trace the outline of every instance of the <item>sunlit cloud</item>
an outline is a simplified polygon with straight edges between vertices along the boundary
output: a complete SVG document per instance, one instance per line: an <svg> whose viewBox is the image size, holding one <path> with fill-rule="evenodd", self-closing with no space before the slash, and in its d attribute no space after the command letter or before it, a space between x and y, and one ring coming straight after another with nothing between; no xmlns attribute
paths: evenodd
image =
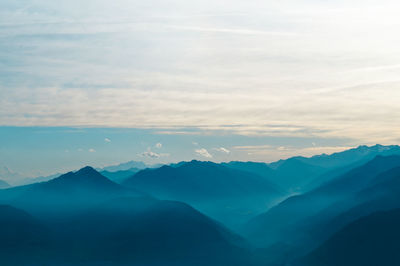
<svg viewBox="0 0 400 266"><path fill-rule="evenodd" d="M229 154L230 154L231 151L223 147L218 147L220 148L214 148L214 150L215 150L222 153Z"/></svg>
<svg viewBox="0 0 400 266"><path fill-rule="evenodd" d="M202 148L200 149L196 149L195 152L196 154L206 158L209 158L210 159L214 157L206 150L208 149Z"/></svg>
<svg viewBox="0 0 400 266"><path fill-rule="evenodd" d="M143 157L153 158L153 159L161 157L160 156L160 154L153 152L149 150L144 152L140 155Z"/></svg>
<svg viewBox="0 0 400 266"><path fill-rule="evenodd" d="M352 139L354 143L393 143L398 141L400 106L398 102L400 95L400 56L398 52L399 35L394 33L400 24L398 1L369 1L360 5L359 1L334 1L327 4L314 1L232 1L227 6L213 1L167 2L151 0L145 5L137 5L137 1L116 0L118 4L112 5L70 0L34 2L30 0L19 2L5 0L0 15L0 36L2 36L0 60L4 64L0 82L0 111L0 125L17 126L44 126L158 128L161 135L206 136L229 134L252 136L342 138ZM26 8L34 4L36 11Z"/></svg>
<svg viewBox="0 0 400 266"><path fill-rule="evenodd" d="M156 148L161 149L163 147L162 143L156 143L155 146Z"/></svg>

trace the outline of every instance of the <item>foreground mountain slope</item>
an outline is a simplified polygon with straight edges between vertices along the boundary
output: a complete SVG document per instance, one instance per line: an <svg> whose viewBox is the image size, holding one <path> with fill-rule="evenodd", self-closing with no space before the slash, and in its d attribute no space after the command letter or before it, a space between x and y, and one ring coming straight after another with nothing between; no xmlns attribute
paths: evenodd
<svg viewBox="0 0 400 266"><path fill-rule="evenodd" d="M179 264L186 265L241 265L249 263L249 254L238 245L245 245L243 240L223 227L186 204L172 201L162 201L146 198L129 198L125 197L111 200L88 210L66 224L63 228L68 243L78 250L86 250L81 256L90 261L109 261L123 263L133 262L145 265L155 263L159 265Z"/></svg>
<svg viewBox="0 0 400 266"><path fill-rule="evenodd" d="M209 218L184 203L169 201L162 201L146 197L121 197L112 199L82 211L72 216L66 216L62 219L39 215L37 220L25 212L9 206L0 205L0 214L2 218L0 222L0 252L2 265L183 265L254 265L249 252L246 247L244 240Z"/></svg>
<svg viewBox="0 0 400 266"><path fill-rule="evenodd" d="M303 238L302 234L307 232L305 229L299 230L300 226L307 224L311 225L315 222L309 219L306 223L302 223L307 219L314 216L313 220L323 219L325 215L332 215L332 213L321 213L325 209L338 202L349 202L340 208L342 209L332 208L337 214L347 208L352 207L354 203L346 200L353 197L359 191L367 187L376 176L395 167L400 166L400 156L390 156L386 157L378 156L375 159L362 166L352 170L338 178L305 194L291 197L281 203L267 212L259 216L252 220L244 227L243 232L256 243L263 246L270 244L283 239L290 242Z"/></svg>
<svg viewBox="0 0 400 266"><path fill-rule="evenodd" d="M47 228L44 226L36 219L27 213L23 211L8 205L0 205L0 261L2 265L19 265L20 260L23 260L24 255L30 258L39 258L49 250L49 237Z"/></svg>
<svg viewBox="0 0 400 266"><path fill-rule="evenodd" d="M379 211L383 211L400 208L400 167L396 167L379 175L372 180L367 188L362 190L347 200L331 206L323 212L327 219L319 221L318 227L314 227L313 234L315 239L316 238L324 240L332 234L351 222L361 217L369 215L374 212ZM330 213L330 215L325 214Z"/></svg>
<svg viewBox="0 0 400 266"><path fill-rule="evenodd" d="M400 209L384 212L378 212L362 218L350 224L335 234L328 240L299 263L301 265L314 266L329 266L333 265L352 266L364 265L379 266L400 265Z"/></svg>
<svg viewBox="0 0 400 266"><path fill-rule="evenodd" d="M158 198L163 199L176 200L186 202L210 216L230 225L238 224L252 216L265 210L276 200L278 200L284 194L277 187L262 177L248 172L231 169L224 166L209 162L192 161L176 167L163 166L157 169L148 169L140 172L123 182L123 185L144 191Z"/></svg>

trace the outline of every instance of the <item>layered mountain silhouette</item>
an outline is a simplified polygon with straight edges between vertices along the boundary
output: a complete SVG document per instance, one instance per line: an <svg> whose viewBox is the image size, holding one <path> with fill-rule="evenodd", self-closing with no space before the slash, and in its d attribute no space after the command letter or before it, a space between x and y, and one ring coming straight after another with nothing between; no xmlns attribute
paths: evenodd
<svg viewBox="0 0 400 266"><path fill-rule="evenodd" d="M299 262L298 265L311 266L329 266L333 265L354 266L369 265L373 266L392 265L400 265L400 208L386 212L377 212L362 218L351 223L335 234L328 240L314 251Z"/></svg>
<svg viewBox="0 0 400 266"><path fill-rule="evenodd" d="M91 205L117 196L128 195L140 195L142 194L132 189L127 189L111 181L90 167L85 167L76 172L70 172L61 176L46 182L11 188L0 191L0 202L10 204L34 213L51 214L65 213L69 211L75 212L80 209L85 208Z"/></svg>
<svg viewBox="0 0 400 266"><path fill-rule="evenodd" d="M113 172L114 171L101 171L100 173L104 176L113 181L116 183L120 184L121 183L141 170L142 169L135 168L131 168L127 170L121 170Z"/></svg>
<svg viewBox="0 0 400 266"><path fill-rule="evenodd" d="M281 239L290 242L300 239L304 241L309 229L331 218L352 207L358 202L353 201L353 196L358 192L367 187L379 175L393 168L400 166L400 156L379 156L364 165L356 168L337 178L311 191L301 195L290 197L267 212L258 216L252 220L244 227L243 232L258 245L267 245Z"/></svg>
<svg viewBox="0 0 400 266"><path fill-rule="evenodd" d="M36 219L26 212L8 205L0 205L0 260L2 265L28 265L28 261L27 258L32 259L39 258L44 254L50 250L48 229Z"/></svg>
<svg viewBox="0 0 400 266"><path fill-rule="evenodd" d="M242 239L211 219L205 216L186 204L172 201L162 201L146 198L128 198L124 197L111 200L88 210L64 225L65 241L76 248L76 252L84 250L84 254L79 254L79 260L83 259L91 261L111 261L124 264L133 261L140 265L204 265L243 265L243 263L250 263L248 252L244 249L245 243ZM75 253L70 260L72 261L77 258ZM79 236L78 240L74 236Z"/></svg>
<svg viewBox="0 0 400 266"><path fill-rule="evenodd" d="M400 147L396 145L388 146L376 145L374 146L360 146L356 148L347 150L329 155L324 154L311 157L305 157L299 156L271 163L237 162L224 163L223 165L232 168L250 172L264 177L281 188L290 193L303 193L313 189L338 177L353 169L362 165L379 155L383 156L400 155Z"/></svg>
<svg viewBox="0 0 400 266"><path fill-rule="evenodd" d="M91 167L86 167L76 172L71 172L47 182L1 190L2 201L11 202L25 211L6 205L0 205L0 227L1 245L7 248L2 251L2 265L75 265L81 263L88 265L125 265L129 264L160 265L252 265L252 261L245 241L219 223L209 218L185 203L173 201L162 201L123 187L107 179ZM35 218L26 211L34 213Z"/></svg>
<svg viewBox="0 0 400 266"><path fill-rule="evenodd" d="M148 168L149 166L142 162L134 161L131 161L127 162L115 165L109 166L102 168L97 169L95 170L102 171L114 172L121 171L126 171L133 168L142 170L143 169Z"/></svg>
<svg viewBox="0 0 400 266"><path fill-rule="evenodd" d="M279 188L264 178L249 172L233 169L217 164L209 162L192 161L175 167L166 166L156 169L147 169L140 172L125 181L122 184L148 193L158 198L163 199L183 201L188 203L210 216L230 226L234 226L259 213L267 209L277 200L281 198L283 194Z"/></svg>
<svg viewBox="0 0 400 266"><path fill-rule="evenodd" d="M375 145L371 147L363 146L336 154L310 157L295 157L269 164L250 162L217 163L193 161L174 164L151 169L132 168L131 166L148 167L132 162L98 172L90 166L58 176L48 181L22 186L0 189L0 265L141 265L145 266L172 265L277 265L308 265L400 265L398 238L400 234L397 226L400 220L400 162L399 147Z"/></svg>

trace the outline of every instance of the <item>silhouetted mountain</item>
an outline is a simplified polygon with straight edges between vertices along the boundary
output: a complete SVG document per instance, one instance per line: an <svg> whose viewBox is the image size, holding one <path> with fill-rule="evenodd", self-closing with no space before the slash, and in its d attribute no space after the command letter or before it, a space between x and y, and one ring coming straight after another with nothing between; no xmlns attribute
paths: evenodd
<svg viewBox="0 0 400 266"><path fill-rule="evenodd" d="M383 212L378 212L362 218L350 224L335 234L327 241L301 261L298 265L311 266L332 266L336 265L347 266L362 266L366 265L377 266L385 266L400 265L400 209Z"/></svg>
<svg viewBox="0 0 400 266"><path fill-rule="evenodd" d="M140 197L123 197L112 199L82 211L77 215L67 217L61 220L40 216L42 224L28 214L12 207L0 205L0 252L2 265L183 265L253 265L250 254L246 249L247 245L243 239L184 203L169 201L161 201L150 198Z"/></svg>
<svg viewBox="0 0 400 266"><path fill-rule="evenodd" d="M316 165L311 165L295 157L282 161L275 169L277 174L275 182L282 187L292 192L303 191L306 184L310 183L314 179L328 170L324 168Z"/></svg>
<svg viewBox="0 0 400 266"><path fill-rule="evenodd" d="M250 172L254 174L256 174L266 178L271 182L273 182L276 175L276 172L265 163L259 162L248 162L232 161L228 163L221 163L221 165L234 169L239 170Z"/></svg>
<svg viewBox="0 0 400 266"><path fill-rule="evenodd" d="M0 191L0 202L9 203L13 205L36 214L41 213L53 214L64 213L68 210L75 211L97 203L113 197L127 195L141 195L132 189L127 189L111 181L90 167L85 167L76 172L70 172L59 177L46 182L7 189Z"/></svg>
<svg viewBox="0 0 400 266"><path fill-rule="evenodd" d="M37 258L43 255L49 247L48 242L48 231L42 224L26 212L7 205L0 205L0 261L1 265L28 265L28 260L26 258L32 259L33 258Z"/></svg>
<svg viewBox="0 0 400 266"><path fill-rule="evenodd" d="M291 197L271 209L267 212L258 216L249 222L242 231L256 243L264 246L275 242L284 239L290 243L294 241L307 239L308 230L325 220L339 214L345 210L354 206L353 196L361 190L369 186L376 176L400 165L400 156L390 156L386 157L379 156L362 166L352 170L338 178L305 194Z"/></svg>
<svg viewBox="0 0 400 266"><path fill-rule="evenodd" d="M0 189L7 188L10 186L8 183L2 180L0 180Z"/></svg>
<svg viewBox="0 0 400 266"><path fill-rule="evenodd" d="M400 146L396 145L385 146L377 144L373 146L367 146L363 145L356 148L350 149L340 152L334 153L330 155L323 154L314 156L309 158L302 157L298 157L299 159L308 163L308 164L315 165L326 168L335 168L362 162L365 163L379 155L384 156L396 155L400 155Z"/></svg>
<svg viewBox="0 0 400 266"><path fill-rule="evenodd" d="M400 146L394 145L390 146L377 145L373 146L360 146L356 148L347 150L329 155L324 154L311 157L306 157L298 156L268 164L268 166L276 170L278 176L277 180L277 184L284 188L290 189L294 192L305 192L317 187L322 184L330 181L352 169L361 166L379 155L383 156L400 155Z"/></svg>
<svg viewBox="0 0 400 266"><path fill-rule="evenodd" d="M112 181L119 184L126 180L128 178L140 171L140 169L136 168L130 168L132 169L118 171L114 172L106 171L101 171L100 173Z"/></svg>
<svg viewBox="0 0 400 266"><path fill-rule="evenodd" d="M210 216L231 226L236 225L257 214L267 209L271 204L283 195L278 188L263 177L247 172L233 169L217 164L209 162L192 161L176 167L164 166L157 169L147 169L140 172L125 181L123 185L135 188L153 195L162 199L176 200L186 202Z"/></svg>
<svg viewBox="0 0 400 266"><path fill-rule="evenodd" d="M125 171L133 168L140 169L140 170L148 168L149 166L142 162L134 161L128 161L130 162L123 163L116 165L109 166L102 168L97 169L95 170L102 171L114 172L121 171Z"/></svg>
<svg viewBox="0 0 400 266"><path fill-rule="evenodd" d="M344 226L357 219L377 211L383 211L398 208L400 208L400 167L396 167L377 176L371 181L369 186L356 194L352 197L337 203L331 206L322 212L322 216L327 217L321 221L319 221L319 226L314 228L313 232L314 238L318 238L324 240Z"/></svg>
<svg viewBox="0 0 400 266"><path fill-rule="evenodd" d="M83 213L63 226L65 243L74 248L70 262L77 258L81 261L124 263L135 263L135 265L247 265L249 261L248 253L239 245L245 245L243 240L215 222L184 203L169 201L162 201L146 198L128 198L124 197L112 200L89 210Z"/></svg>
<svg viewBox="0 0 400 266"><path fill-rule="evenodd" d="M27 185L41 182L45 182L53 179L58 177L62 175L61 173L58 173L54 174L46 176L33 177L25 178L21 179L16 185L20 186L25 185Z"/></svg>

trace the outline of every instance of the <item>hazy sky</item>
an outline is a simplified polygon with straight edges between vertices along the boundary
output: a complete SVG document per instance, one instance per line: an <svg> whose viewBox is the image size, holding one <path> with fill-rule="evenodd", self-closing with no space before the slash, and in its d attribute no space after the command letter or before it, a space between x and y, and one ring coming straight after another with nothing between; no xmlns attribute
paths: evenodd
<svg viewBox="0 0 400 266"><path fill-rule="evenodd" d="M138 144L130 151L120 144L121 154L115 149L113 155L102 153L93 145L84 148L97 150L79 158L83 161L90 161L95 152L99 158L92 162L102 163L131 158L143 152L166 153L152 161L172 161L199 156L216 160L247 159L265 161L299 153L309 154L339 150L343 147L377 143L396 144L400 141L400 37L399 1L285 0L278 1L158 0L106 0L1 0L0 5L0 126L34 127L23 130L0 127L0 132L4 137L0 142L0 165L15 165L15 169L22 168L18 153L32 130L40 131L40 127L64 127L60 129L99 127L85 132L93 137L104 129L132 128ZM80 149L83 139L54 135L66 139L59 151ZM12 148L6 140L14 129L24 132ZM164 151L154 151L154 145L162 140L172 143L162 143ZM193 147L196 137L202 138L203 146ZM54 148L50 148L43 156L54 157ZM236 152L211 151L222 147ZM109 144L117 142L118 136L113 137ZM107 133L98 138L104 143ZM58 162L62 165L62 155Z"/></svg>

